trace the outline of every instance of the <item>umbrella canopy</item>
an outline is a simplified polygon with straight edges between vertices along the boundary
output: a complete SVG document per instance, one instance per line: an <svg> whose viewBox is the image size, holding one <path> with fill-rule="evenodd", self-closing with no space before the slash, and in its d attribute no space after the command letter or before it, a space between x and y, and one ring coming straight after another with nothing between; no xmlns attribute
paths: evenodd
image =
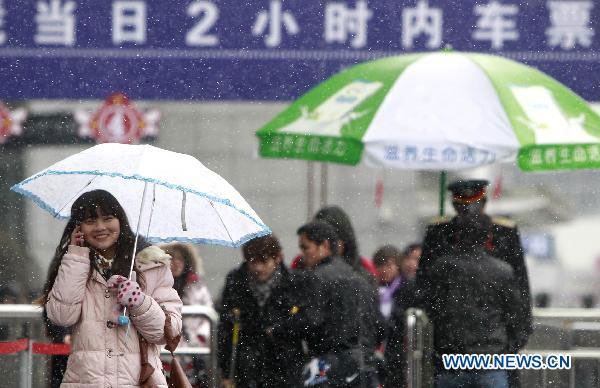
<svg viewBox="0 0 600 388"><path fill-rule="evenodd" d="M149 145L131 145L106 143L94 146L60 161L27 179L15 185L10 189L30 198L38 205L58 218L69 218L72 204L82 193L97 189L103 189L113 194L125 209L131 225L141 224L140 233L153 242L178 241L215 244L236 247L255 237L271 233L269 229L237 191L220 176L207 168L192 156L165 150ZM146 200L142 201L146 189Z"/></svg>
<svg viewBox="0 0 600 388"><path fill-rule="evenodd" d="M260 142L260 154L265 157L293 158L355 164L365 155L368 162L375 165L420 170L456 170L516 159L523 170L535 170L600 167L600 118L587 103L563 85L535 69L501 57L476 53L438 52L396 56L360 64L338 73L305 94L257 132Z"/></svg>

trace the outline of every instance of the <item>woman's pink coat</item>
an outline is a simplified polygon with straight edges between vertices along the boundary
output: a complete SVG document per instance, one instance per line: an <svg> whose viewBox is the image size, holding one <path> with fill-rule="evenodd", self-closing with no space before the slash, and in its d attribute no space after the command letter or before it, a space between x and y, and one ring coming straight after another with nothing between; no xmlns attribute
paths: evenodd
<svg viewBox="0 0 600 388"><path fill-rule="evenodd" d="M88 280L90 269L89 248L70 245L62 260L58 274L46 305L49 319L57 325L66 326L73 326L71 353L61 387L68 388L82 387L126 388L139 386L139 378L141 366L138 335L142 335L153 346L149 346L148 360L155 369L151 380L160 387L167 387L159 356L158 344L164 344L164 334L165 314L161 306L171 315L171 321L176 333L181 333L181 311L182 303L173 287L173 279L170 269L170 256L155 246L151 246L138 253L135 264L138 271L142 273L145 281L144 291L146 296L142 305L130 311L131 326L126 336L126 326L117 326L106 324L118 307L115 292L107 288L107 282L95 269Z"/></svg>

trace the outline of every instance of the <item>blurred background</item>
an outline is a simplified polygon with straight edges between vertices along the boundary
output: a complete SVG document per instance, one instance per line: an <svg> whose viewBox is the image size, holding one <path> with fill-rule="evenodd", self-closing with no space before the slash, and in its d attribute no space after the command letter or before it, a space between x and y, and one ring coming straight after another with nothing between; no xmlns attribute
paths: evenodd
<svg viewBox="0 0 600 388"><path fill-rule="evenodd" d="M65 157L106 139L90 137L90 125L114 93L123 93L153 126L134 140L193 155L232 184L282 240L287 262L298 253L295 230L323 204L338 204L351 215L363 255L370 257L379 245L391 243L402 246L421 239L425 225L438 213L439 172L376 170L361 164L354 167L303 161L259 158L255 131L288 106L290 102L340 69L371 59L397 54L440 50L477 51L505 56L542 70L591 102L600 101L600 41L598 31L600 8L591 1L509 1L503 2L463 1L456 4L432 0L332 1L304 2L271 0L243 2L197 0L168 2L130 1L96 2L0 0L0 76L3 123L18 124L3 131L0 158L0 279L19 293L19 300L27 302L40 288L64 224L9 190L13 184ZM464 177L482 177L492 181L488 213L512 217L519 225L527 255L533 295L546 294L551 306L580 306L585 295L594 304L600 292L596 281L600 267L599 223L600 205L598 172L523 173L511 163L448 175L449 180ZM206 278L213 296L218 294L226 273L240 262L240 250L208 246L197 246L204 259ZM128 118L106 120L106 130L124 131Z"/></svg>
<svg viewBox="0 0 600 388"><path fill-rule="evenodd" d="M158 109L161 113L159 136L151 144L170 150L193 155L233 185L281 240L287 262L298 254L296 231L322 204L336 204L345 209L351 217L357 234L361 254L370 257L379 246L389 243L402 247L422 238L425 227L439 212L439 173L399 170L379 170L360 164L354 167L297 160L265 159L258 157L258 141L253 132L286 107L287 103L245 102L156 102L140 101L135 104L141 109ZM476 177L490 180L488 214L509 216L518 223L526 252L533 295L549 294L552 306L580 306L585 295L599 296L597 280L600 269L600 245L596 242L600 228L600 179L597 171L578 171L543 173L524 173L513 164L499 164L448 175L448 180ZM3 233L0 263L5 278L22 293L34 292L42 286L47 268L65 223L55 219L31 202L8 190L11 185L92 144L62 145L35 145L4 149L0 166L4 196L0 197ZM196 245L204 259L205 275L211 294L218 295L226 273L242 261L239 249L202 245ZM25 104L31 115L58 115L64 108L94 111L103 101L54 101L34 100ZM453 212L449 202L446 207L448 214Z"/></svg>

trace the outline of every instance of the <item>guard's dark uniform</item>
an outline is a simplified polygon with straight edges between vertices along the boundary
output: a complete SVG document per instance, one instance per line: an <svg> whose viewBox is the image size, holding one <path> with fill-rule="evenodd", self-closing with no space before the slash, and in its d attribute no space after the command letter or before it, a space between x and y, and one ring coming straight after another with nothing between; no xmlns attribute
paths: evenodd
<svg viewBox="0 0 600 388"><path fill-rule="evenodd" d="M483 180L465 180L454 182L447 187L453 193L453 205L460 215L453 218L439 218L429 225L426 231L416 282L417 290L417 304L423 309L427 304L426 296L431 295L432 285L430 270L435 260L456 253L454 247L457 240L457 232L464 217L482 217L483 223L488 231L488 236L485 248L488 254L509 264L513 269L521 298L516 310L516 318L521 323L518 333L514 333L515 338L511 338L509 352L516 353L525 345L532 330L531 301L528 277L522 248L516 226L511 220L501 217L492 218L482 213L486 198L486 188L490 182ZM509 384L511 388L516 388L520 386L517 370L510 370L509 375Z"/></svg>
<svg viewBox="0 0 600 388"><path fill-rule="evenodd" d="M522 299L521 305L518 309L518 318L523 324L523 328L528 331L521 336L524 340L516 344L517 348L510 351L516 352L525 345L526 340L531 331L531 310L529 281L522 248L517 228L514 222L504 217L490 217L486 215L481 216L486 218L489 226L489 236L485 246L487 253L508 263L513 269ZM427 227L417 274L417 283L418 295L422 294L421 290L430 290L431 286L429 274L429 269L434 261L441 257L452 255L455 241L456 231L458 227L456 218L440 217Z"/></svg>

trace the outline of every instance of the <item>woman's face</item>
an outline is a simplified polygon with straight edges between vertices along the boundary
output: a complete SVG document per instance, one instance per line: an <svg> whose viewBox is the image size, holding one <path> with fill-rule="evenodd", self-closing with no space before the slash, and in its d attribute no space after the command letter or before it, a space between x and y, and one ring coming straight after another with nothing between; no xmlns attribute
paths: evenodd
<svg viewBox="0 0 600 388"><path fill-rule="evenodd" d="M384 284L389 284L397 277L399 273L399 269L396 263L396 258L392 257L387 260L383 265L377 267L380 282Z"/></svg>
<svg viewBox="0 0 600 388"><path fill-rule="evenodd" d="M409 279L415 279L419 263L421 252L421 248L417 248L412 250L409 255L404 258L401 263L401 272L403 276Z"/></svg>
<svg viewBox="0 0 600 388"><path fill-rule="evenodd" d="M97 213L95 217L89 217L83 220L80 226L83 233L85 242L92 247L103 252L114 250L120 234L120 224L119 219L112 215L106 215L102 213L100 209L97 209Z"/></svg>
<svg viewBox="0 0 600 388"><path fill-rule="evenodd" d="M332 253L329 247L329 243L324 241L320 245L309 239L306 234L299 235L299 247L303 255L303 261L304 265L308 268L312 268L316 266L322 260L327 257L331 255Z"/></svg>
<svg viewBox="0 0 600 388"><path fill-rule="evenodd" d="M278 259L272 257L265 260L253 260L247 261L248 269L249 271L254 277L258 282L263 283L270 279L273 274L278 266Z"/></svg>
<svg viewBox="0 0 600 388"><path fill-rule="evenodd" d="M175 251L170 252L171 258L172 256L171 265L171 269L173 277L177 278L183 274L185 267L185 263L183 257L179 251Z"/></svg>

